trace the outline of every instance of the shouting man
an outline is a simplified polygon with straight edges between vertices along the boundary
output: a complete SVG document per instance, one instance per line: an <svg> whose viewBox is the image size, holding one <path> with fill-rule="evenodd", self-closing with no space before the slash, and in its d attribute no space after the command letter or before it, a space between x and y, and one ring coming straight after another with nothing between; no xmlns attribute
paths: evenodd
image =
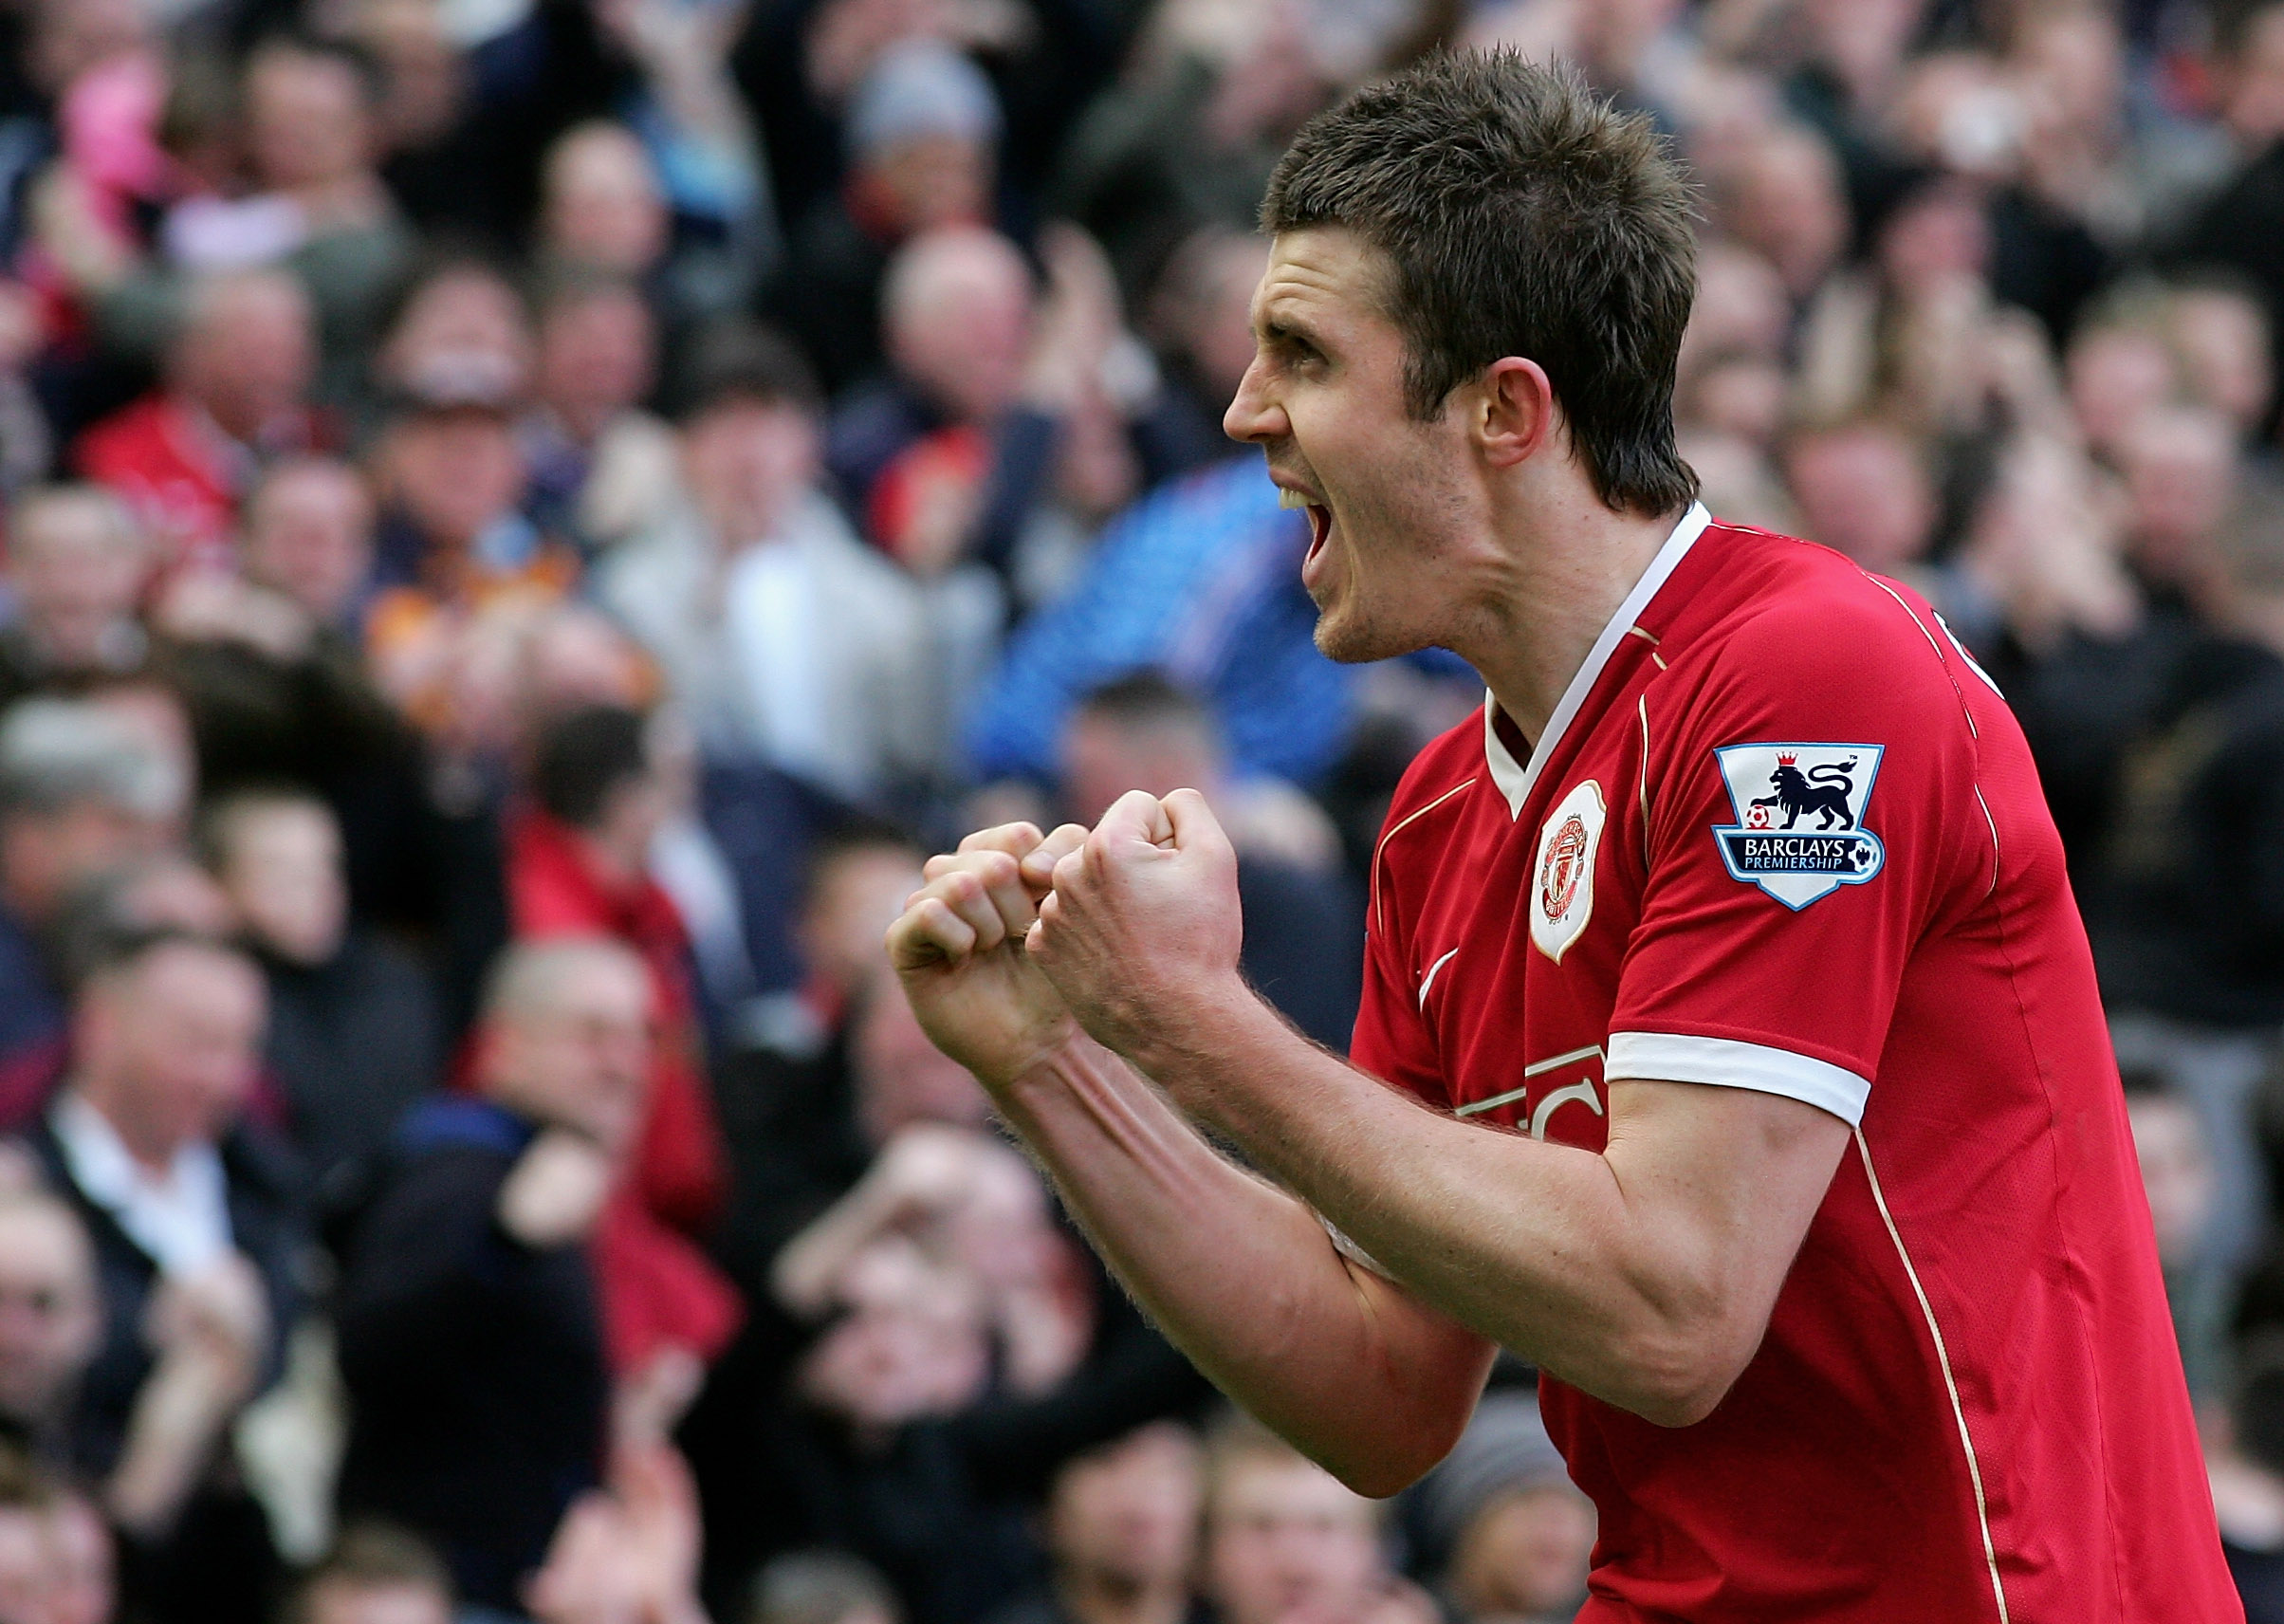
<svg viewBox="0 0 2284 1624"><path fill-rule="evenodd" d="M2002 698L1922 600L1822 548L1710 520L1674 447L1669 398L1694 281L1688 192L1647 125L1512 55L1446 56L1361 92L1302 129L1268 188L1271 261L1253 305L1258 352L1225 417L1314 526L1304 571L1327 655L1366 661L1439 644L1472 661L1490 687L1483 714L1425 749L1399 788L1372 865L1366 990L1350 1065L1298 1038L1242 982L1233 858L1199 796L1125 797L1091 831L1001 827L935 860L889 945L930 1035L980 1075L1133 1293L1226 1392L1358 1490L1387 1495L1434 1464L1465 1426L1497 1345L1538 1365L1545 1422L1601 1519L1587 1621L2236 1620L2086 942L2029 753ZM1219 1156L1206 1135L1230 1141L1274 1186Z"/></svg>

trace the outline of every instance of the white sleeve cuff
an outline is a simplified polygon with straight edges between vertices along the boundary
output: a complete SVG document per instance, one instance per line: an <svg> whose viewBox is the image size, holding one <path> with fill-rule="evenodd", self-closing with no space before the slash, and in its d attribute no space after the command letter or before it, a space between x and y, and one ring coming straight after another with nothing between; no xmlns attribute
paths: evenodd
<svg viewBox="0 0 2284 1624"><path fill-rule="evenodd" d="M1731 1040L1653 1033L1623 1032L1610 1036L1604 1071L1605 1079L1656 1080L1750 1089L1796 1099L1829 1112L1853 1127L1859 1123L1870 1091L1870 1080L1840 1066L1776 1047Z"/></svg>

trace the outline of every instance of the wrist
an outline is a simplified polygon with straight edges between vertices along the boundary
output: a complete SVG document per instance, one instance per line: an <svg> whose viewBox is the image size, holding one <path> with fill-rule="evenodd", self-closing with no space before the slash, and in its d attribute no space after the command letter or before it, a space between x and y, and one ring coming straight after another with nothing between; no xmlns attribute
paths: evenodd
<svg viewBox="0 0 2284 1624"><path fill-rule="evenodd" d="M1161 1082L1193 1072L1201 1060L1227 1052L1230 1039L1255 1020L1275 1018L1234 968L1227 971L1166 987L1161 996L1151 1000L1147 1018L1130 1021L1113 1047L1133 1066Z"/></svg>

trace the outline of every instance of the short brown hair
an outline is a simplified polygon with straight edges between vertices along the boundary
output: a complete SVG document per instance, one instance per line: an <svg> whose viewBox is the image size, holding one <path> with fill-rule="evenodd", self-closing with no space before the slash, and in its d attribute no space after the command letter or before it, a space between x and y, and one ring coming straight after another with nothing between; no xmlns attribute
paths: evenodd
<svg viewBox="0 0 2284 1624"><path fill-rule="evenodd" d="M1650 122L1594 95L1571 69L1538 66L1507 50L1438 54L1360 91L1304 124L1275 171L1262 209L1262 227L1273 233L1324 225L1350 229L1386 254L1395 270L1389 311L1409 339L1409 406L1422 419L1435 416L1451 392L1506 355L1531 358L1544 369L1566 415L1574 447L1606 505L1652 516L1677 511L1696 496L1697 479L1677 452L1671 411L1679 350L1696 287L1692 192Z"/></svg>

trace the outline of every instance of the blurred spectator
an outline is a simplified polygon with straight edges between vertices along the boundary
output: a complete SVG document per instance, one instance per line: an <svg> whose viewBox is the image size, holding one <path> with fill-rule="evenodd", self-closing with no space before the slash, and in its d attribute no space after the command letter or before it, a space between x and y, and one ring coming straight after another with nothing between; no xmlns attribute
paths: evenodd
<svg viewBox="0 0 2284 1624"><path fill-rule="evenodd" d="M2167 1091L2158 1078L2139 1071L2125 1074L2124 1084L2132 1135L2191 1396L2201 1406L2220 1396L2225 1370L2225 1317L2237 1281L2229 1268L2212 1266L2208 1237L2214 1206L2215 1172L2202 1123L2189 1101Z"/></svg>
<svg viewBox="0 0 2284 1624"><path fill-rule="evenodd" d="M270 995L266 1058L285 1095L289 1135L322 1194L336 1177L378 1156L401 1116L437 1085L443 1065L443 1036L430 984L422 970L393 946L351 927L339 826L327 803L305 791L244 789L209 804L201 817L203 854L235 909L246 938L262 964Z"/></svg>
<svg viewBox="0 0 2284 1624"><path fill-rule="evenodd" d="M706 1083L689 936L672 898L649 874L651 847L671 809L671 786L658 760L652 722L628 710L599 706L577 710L550 724L536 741L531 778L532 805L517 815L508 833L507 879L512 931L518 940L594 936L616 938L640 956L652 980L651 1011L658 1035L634 1165L644 1203L663 1219L695 1234L709 1229L719 1215L726 1179Z"/></svg>
<svg viewBox="0 0 2284 1624"><path fill-rule="evenodd" d="M1716 178L1714 212L1723 232L1774 267L1786 292L1797 305L1814 294L1847 247L1851 221L1837 162L1827 143L1806 128L1779 125L1769 129L1735 157L1734 164Z"/></svg>
<svg viewBox="0 0 2284 1624"><path fill-rule="evenodd" d="M2274 1624L2284 1619L2284 1348L2272 1334L2256 1338L2242 1351L2220 1445L2208 1449L2208 1467L2223 1548L2244 1601L2247 1624Z"/></svg>
<svg viewBox="0 0 2284 1624"><path fill-rule="evenodd" d="M382 406L421 399L468 397L509 404L520 402L530 386L534 365L534 341L524 304L508 275L490 260L447 252L407 277L385 323L373 361L371 381Z"/></svg>
<svg viewBox="0 0 2284 1624"><path fill-rule="evenodd" d="M1027 521L1048 496L1063 420L1100 371L1119 331L1114 292L1085 239L1064 230L1041 239L1051 274L1047 299L1035 303L1030 270L1011 241L984 228L947 226L914 236L897 251L882 287L881 326L893 374L849 398L833 416L827 457L875 544L919 576L935 578L970 560L1006 574Z"/></svg>
<svg viewBox="0 0 2284 1624"><path fill-rule="evenodd" d="M236 950L172 929L118 933L85 971L74 1000L71 1068L64 1092L25 1141L48 1178L76 1210L94 1241L103 1301L104 1342L75 1395L71 1451L78 1466L106 1483L108 1511L131 1542L130 1584L162 1618L196 1616L226 1596L253 1608L274 1568L265 1519L226 1467L230 1427L244 1404L274 1377L302 1299L308 1239L295 1176L282 1151L241 1117L257 1072L265 1000L258 970Z"/></svg>
<svg viewBox="0 0 2284 1624"><path fill-rule="evenodd" d="M541 527L570 537L588 557L659 522L672 498L675 446L667 427L640 406L652 390L656 356L655 323L638 289L623 281L580 275L564 278L544 292L538 314L533 407L520 428L533 482L529 505Z"/></svg>
<svg viewBox="0 0 2284 1624"><path fill-rule="evenodd" d="M2238 167L2228 181L2191 221L2177 249L2184 263L2227 265L2251 280L2265 301L2272 344L2284 343L2284 267L2270 248L2284 229L2284 7L2270 0L2217 8L2214 19L2215 88L2221 124L2237 148Z"/></svg>
<svg viewBox="0 0 2284 1624"><path fill-rule="evenodd" d="M378 312L411 254L410 238L376 167L379 156L375 128L378 86L369 62L349 49L306 37L267 41L248 56L241 93L250 177L256 193L287 200L299 215L301 235L285 261L307 288L317 312L323 398L338 405L351 399L377 334Z"/></svg>
<svg viewBox="0 0 2284 1624"><path fill-rule="evenodd" d="M452 1624L456 1614L450 1572L424 1541L382 1524L362 1523L344 1529L326 1557L300 1582L283 1613L282 1624Z"/></svg>
<svg viewBox="0 0 2284 1624"><path fill-rule="evenodd" d="M687 500L654 527L627 541L603 565L597 590L660 664L711 757L765 762L856 802L873 801L929 772L941 757L939 699L928 688L930 632L915 590L856 539L820 486L818 407L806 371L781 340L751 332L725 339L699 370L680 425Z"/></svg>
<svg viewBox="0 0 2284 1624"><path fill-rule="evenodd" d="M2118 442L2114 452L2126 490L2128 556L2146 585L2202 608L2220 591L2214 578L2224 567L2219 554L2220 531L2238 503L2239 462L2234 425L2222 415L2201 407L2154 407L2136 420Z"/></svg>
<svg viewBox="0 0 2284 1624"><path fill-rule="evenodd" d="M83 1576L76 1545L80 1500L14 1448L0 1446L0 1615L24 1624L109 1624L112 1617L107 1572ZM108 1535L101 1555L108 1561Z"/></svg>
<svg viewBox="0 0 2284 1624"><path fill-rule="evenodd" d="M2166 335L2163 293L2147 285L2127 283L2114 289L2090 308L2072 336L2063 360L2069 401L2075 421L2095 455L2114 462L2127 431L2152 409L2176 403L2183 385L2181 367Z"/></svg>
<svg viewBox="0 0 2284 1624"><path fill-rule="evenodd" d="M1938 517L1937 494L1911 439L1878 421L1864 420L1799 431L1788 438L1784 453L1786 477L1798 509L1799 535L1836 548L1868 570L1890 576L1903 574L1925 559Z"/></svg>
<svg viewBox="0 0 2284 1624"><path fill-rule="evenodd" d="M505 399L493 394L445 392L415 400L384 430L374 455L384 515L377 544L377 594L367 618L367 642L377 679L417 725L439 735L463 736L475 719L455 692L458 662L485 653L463 641L490 617L498 631L562 597L579 575L577 556L558 539L542 533L523 511L528 474Z"/></svg>
<svg viewBox="0 0 2284 1624"><path fill-rule="evenodd" d="M1486 1396L1447 1459L1408 1494L1414 1506L1428 1567L1441 1575L1444 1599L1457 1616L1470 1624L1559 1624L1574 1617L1583 1601L1595 1525L1593 1506L1573 1483L1539 1417L1535 1399L1516 1392L1498 1392Z"/></svg>
<svg viewBox="0 0 2284 1624"><path fill-rule="evenodd" d="M1185 1624L1200 1615L1192 1586L1197 1565L1203 1492L1202 1452L1195 1435L1180 1423L1163 1420L1074 1458L1056 1474L1046 1507L1047 1544L1054 1570L1050 1589L997 1614L995 1624Z"/></svg>
<svg viewBox="0 0 2284 1624"><path fill-rule="evenodd" d="M292 781L340 795L409 747L409 731L368 678L351 620L372 557L373 504L355 471L330 458L294 458L276 464L257 484L248 501L239 574L183 578L168 588L150 617L161 639L156 668L182 699L195 738L201 784L210 794L249 782Z"/></svg>
<svg viewBox="0 0 2284 1624"><path fill-rule="evenodd" d="M1223 223L1200 228L1173 251L1146 303L1148 330L1157 348L1167 380L1156 406L1136 427L1138 447L1145 458L1148 484L1190 472L1228 456L1221 417L1255 355L1250 303L1267 263L1266 244L1257 233Z"/></svg>
<svg viewBox="0 0 2284 1624"><path fill-rule="evenodd" d="M838 1552L793 1553L774 1559L757 1576L743 1624L901 1624L901 1611L893 1591L878 1571L860 1559Z"/></svg>
<svg viewBox="0 0 2284 1624"><path fill-rule="evenodd" d="M1059 744L1070 710L1094 688L1138 670L1156 669L1209 703L1235 772L1268 774L1311 786L1332 767L1347 738L1355 674L1324 658L1314 647L1315 611L1298 579L1309 531L1300 515L1284 512L1258 457L1247 453L1148 494L1109 527L1071 594L1021 627L967 720L963 737L970 768L980 778L1017 776L1050 784L1058 774Z"/></svg>
<svg viewBox="0 0 2284 1624"><path fill-rule="evenodd" d="M569 938L509 949L488 985L475 1064L478 1097L432 1101L402 1125L390 1166L347 1245L336 1322L353 1419L339 1489L343 1514L384 1517L424 1535L445 1555L466 1601L507 1611L519 1606L522 1577L539 1565L563 1511L599 1478L612 1393L589 1243L639 1119L650 1056L651 980L639 957L615 942Z"/></svg>
<svg viewBox="0 0 2284 1624"><path fill-rule="evenodd" d="M566 1513L550 1544L545 1562L525 1586L525 1605L534 1624L705 1624L706 1615L696 1596L700 1530L696 1493L686 1465L669 1445L654 1444L640 1448L622 1446L614 1451L607 1488L583 1495Z"/></svg>
<svg viewBox="0 0 2284 1624"><path fill-rule="evenodd" d="M104 1307L99 1285L95 1254L85 1228L72 1208L45 1190L19 1189L0 1193L0 1426L14 1444L41 1459L64 1465L71 1462L71 1419L77 1390L102 1343Z"/></svg>
<svg viewBox="0 0 2284 1624"><path fill-rule="evenodd" d="M213 276L196 285L185 303L179 328L168 344L161 388L86 431L73 450L78 471L121 492L158 537L165 566L211 571L226 570L240 503L264 458L324 449L325 427L305 403L318 362L311 300L293 277L276 269L253 269Z"/></svg>
<svg viewBox="0 0 2284 1624"><path fill-rule="evenodd" d="M1214 804L1239 854L1239 893L1245 926L1241 963L1248 981L1305 1033L1333 1048L1344 1048L1354 1024L1362 974L1360 949L1351 953L1342 927L1361 907L1338 868L1338 836L1320 807L1290 785L1269 777L1231 779L1211 717L1198 701L1161 676L1147 672L1106 685L1086 697L1071 715L1061 748L1063 802L1070 818L1092 828L1120 795L1137 788L1160 797L1183 786L1198 789Z"/></svg>
<svg viewBox="0 0 2284 1624"><path fill-rule="evenodd" d="M20 496L10 511L6 576L11 614L0 632L0 706L41 689L67 689L140 670L150 643L135 615L154 563L146 533L117 497L94 485L40 487Z"/></svg>
<svg viewBox="0 0 2284 1624"><path fill-rule="evenodd" d="M2250 284L2225 272L2214 271L2177 279L2169 300L2170 334L2190 399L2227 417L2247 444L2256 439L2269 420L2274 399L2275 363L2267 311Z"/></svg>
<svg viewBox="0 0 2284 1624"><path fill-rule="evenodd" d="M1426 1624L1436 1615L1428 1599L1390 1574L1380 1539L1381 1510L1247 1417L1233 1415L1217 1428L1207 1446L1204 1589L1223 1624L1295 1624L1303 1619L1337 1624Z"/></svg>
<svg viewBox="0 0 2284 1624"><path fill-rule="evenodd" d="M175 766L126 721L85 702L40 699L16 705L0 723L0 1060L12 1063L61 1040L67 1017L53 951L65 905L74 892L106 872L160 848L179 828L192 787Z"/></svg>
<svg viewBox="0 0 2284 1624"><path fill-rule="evenodd" d="M1105 246L1130 301L1141 299L1179 243L1203 225L1251 226L1271 168L1292 132L1327 99L1329 74L1312 37L1315 16L1289 0L1241 9L1179 3L1152 11L1129 75L1090 107L1061 152L1047 201L1055 212L1076 221Z"/></svg>
<svg viewBox="0 0 2284 1624"><path fill-rule="evenodd" d="M837 396L870 378L882 367L881 290L891 253L909 238L936 228L989 223L1001 115L990 83L967 57L940 41L914 36L882 50L853 96L843 126L850 162L840 193L819 201L795 232L770 304L773 316L798 336L829 394Z"/></svg>

